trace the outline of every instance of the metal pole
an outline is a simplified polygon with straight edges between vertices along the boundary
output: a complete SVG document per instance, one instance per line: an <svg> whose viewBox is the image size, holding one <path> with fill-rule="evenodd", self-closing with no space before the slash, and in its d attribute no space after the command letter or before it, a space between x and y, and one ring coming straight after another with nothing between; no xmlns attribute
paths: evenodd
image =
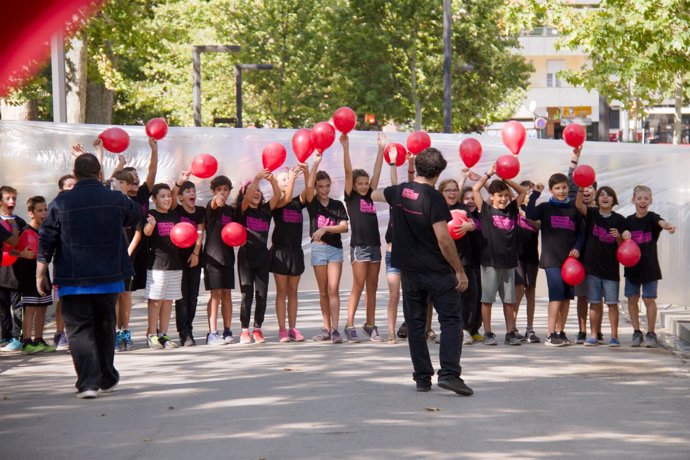
<svg viewBox="0 0 690 460"><path fill-rule="evenodd" d="M242 67L239 65L235 65L235 78L236 100L236 128L243 128L242 119Z"/></svg>
<svg viewBox="0 0 690 460"><path fill-rule="evenodd" d="M201 127L201 66L200 58L201 52L198 46L194 46L192 51L193 69L193 107L194 127Z"/></svg>
<svg viewBox="0 0 690 460"><path fill-rule="evenodd" d="M450 133L452 129L452 117L451 113L452 105L451 99L452 83L451 66L452 50L451 46L452 18L452 0L443 0L443 28L444 50L443 78L444 82L444 106L443 104L444 119L443 128L445 133Z"/></svg>
<svg viewBox="0 0 690 460"><path fill-rule="evenodd" d="M64 42L64 36L62 32L57 32L51 38L51 62L52 84L53 106L53 118L54 122L67 123L66 96L65 59Z"/></svg>

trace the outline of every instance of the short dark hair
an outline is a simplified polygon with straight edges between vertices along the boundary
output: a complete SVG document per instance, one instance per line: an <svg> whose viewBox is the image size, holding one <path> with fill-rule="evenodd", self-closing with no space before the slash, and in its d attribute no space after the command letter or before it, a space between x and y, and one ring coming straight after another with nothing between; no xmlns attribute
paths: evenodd
<svg viewBox="0 0 690 460"><path fill-rule="evenodd" d="M74 175L77 180L86 179L98 178L99 174L101 171L101 165L98 159L95 155L88 153L83 153L76 158L74 165Z"/></svg>
<svg viewBox="0 0 690 460"><path fill-rule="evenodd" d="M28 198L26 203L27 205L27 212L34 212L35 206L38 204L42 203L46 203L46 199L42 196L35 196Z"/></svg>
<svg viewBox="0 0 690 460"><path fill-rule="evenodd" d="M17 195L18 193L16 189L10 186L4 185L0 187L0 197L5 193Z"/></svg>
<svg viewBox="0 0 690 460"><path fill-rule="evenodd" d="M196 187L194 183L190 181L185 181L179 188L179 192L178 190L179 195L183 194L186 190L191 189L196 189Z"/></svg>
<svg viewBox="0 0 690 460"><path fill-rule="evenodd" d="M158 193L162 190L166 190L170 191L171 189L169 185L165 183L159 183L154 185L151 191L151 196L155 198L157 197Z"/></svg>
<svg viewBox="0 0 690 460"><path fill-rule="evenodd" d="M122 168L123 171L137 172L136 168L134 167L129 166L127 167Z"/></svg>
<svg viewBox="0 0 690 460"><path fill-rule="evenodd" d="M553 188L556 184L563 183L569 183L568 179L566 175L562 173L555 173L550 176L548 183L549 189Z"/></svg>
<svg viewBox="0 0 690 460"><path fill-rule="evenodd" d="M472 192L473 190L474 189L470 186L464 186L461 191L460 195L461 199L464 197L467 192Z"/></svg>
<svg viewBox="0 0 690 460"><path fill-rule="evenodd" d="M330 184L330 182L332 182L330 177L328 173L326 171L320 170L318 171L317 172L315 178L315 182L317 182L321 180L328 180Z"/></svg>
<svg viewBox="0 0 690 460"><path fill-rule="evenodd" d="M113 178L119 181L124 181L129 184L131 185L135 182L133 174L130 171L122 169L124 170L115 171L117 172L113 173Z"/></svg>
<svg viewBox="0 0 690 460"><path fill-rule="evenodd" d="M520 184L521 187L534 187L535 185L532 181L528 180L523 180Z"/></svg>
<svg viewBox="0 0 690 460"><path fill-rule="evenodd" d="M225 185L229 187L230 190L232 190L232 183L228 177L223 175L220 175L215 177L211 180L210 187L212 191L214 191L221 186Z"/></svg>
<svg viewBox="0 0 690 460"><path fill-rule="evenodd" d="M613 206L614 206L618 205L618 201L616 192L610 187L608 186L602 186L602 187L598 189L595 195L595 203L599 204L598 203L598 200L602 192L606 192L607 194L613 198Z"/></svg>
<svg viewBox="0 0 690 460"><path fill-rule="evenodd" d="M489 194L502 193L506 191L510 191L510 189L506 183L502 180L498 179L492 181L489 186L488 189Z"/></svg>
<svg viewBox="0 0 690 460"><path fill-rule="evenodd" d="M415 159L415 168L418 175L428 179L438 177L447 166L447 162L440 151L435 148L431 147L424 150L417 155Z"/></svg>
<svg viewBox="0 0 690 460"><path fill-rule="evenodd" d="M58 181L58 186L60 191L62 191L64 189L64 185L66 181L70 179L75 179L76 181L76 177L72 174L67 174L60 177L60 179Z"/></svg>

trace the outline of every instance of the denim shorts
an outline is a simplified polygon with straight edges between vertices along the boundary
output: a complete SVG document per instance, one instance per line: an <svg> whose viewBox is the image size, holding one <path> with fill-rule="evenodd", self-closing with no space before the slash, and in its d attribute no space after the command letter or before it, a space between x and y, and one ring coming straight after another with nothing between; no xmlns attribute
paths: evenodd
<svg viewBox="0 0 690 460"><path fill-rule="evenodd" d="M593 275L587 275L586 279L588 290L587 297L589 302L596 304L602 303L602 297L607 305L611 305L618 304L619 290L620 281L616 281L603 279Z"/></svg>
<svg viewBox="0 0 690 460"><path fill-rule="evenodd" d="M350 259L351 263L358 262L381 262L381 246L356 245L358 246L350 246Z"/></svg>
<svg viewBox="0 0 690 460"><path fill-rule="evenodd" d="M648 298L653 299L657 298L657 293L658 281L654 281L638 284L633 282L626 278L625 281L624 293L627 298L640 295L640 289L642 292L642 298Z"/></svg>
<svg viewBox="0 0 690 460"><path fill-rule="evenodd" d="M325 243L311 242L311 266L322 266L327 265L332 262L343 262L343 249L334 247Z"/></svg>
<svg viewBox="0 0 690 460"><path fill-rule="evenodd" d="M389 275L400 275L400 270L397 268L392 266L391 263L391 251L386 251L385 258L386 270L386 274Z"/></svg>
<svg viewBox="0 0 690 460"><path fill-rule="evenodd" d="M554 301L573 300L573 287L564 282L561 273L561 267L550 267L545 269L546 279L547 277L548 295L549 301Z"/></svg>
<svg viewBox="0 0 690 460"><path fill-rule="evenodd" d="M515 268L497 268L481 265L481 285L482 287L481 302L492 304L496 301L496 293L498 293L500 298L503 303L510 304L515 303L516 299L515 282Z"/></svg>

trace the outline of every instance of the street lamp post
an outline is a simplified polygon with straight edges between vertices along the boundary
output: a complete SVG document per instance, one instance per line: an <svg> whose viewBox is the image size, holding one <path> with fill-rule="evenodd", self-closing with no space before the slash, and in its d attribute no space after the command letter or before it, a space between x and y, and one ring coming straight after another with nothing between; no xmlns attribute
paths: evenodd
<svg viewBox="0 0 690 460"><path fill-rule="evenodd" d="M273 69L273 65L269 64L235 64L235 77L236 99L236 128L243 128L242 115L242 70L269 70Z"/></svg>
<svg viewBox="0 0 690 460"><path fill-rule="evenodd" d="M193 46L192 55L194 80L193 85L193 98L194 124L197 128L201 126L201 53L208 52L227 53L238 52L240 51L240 47L236 45L199 45Z"/></svg>
<svg viewBox="0 0 690 460"><path fill-rule="evenodd" d="M451 70L452 56L451 38L452 34L452 4L451 0L443 0L443 27L444 49L443 79L444 83L444 102L443 106L444 118L443 128L445 133L450 133L452 128L452 123L451 110L452 106L451 102L452 80Z"/></svg>

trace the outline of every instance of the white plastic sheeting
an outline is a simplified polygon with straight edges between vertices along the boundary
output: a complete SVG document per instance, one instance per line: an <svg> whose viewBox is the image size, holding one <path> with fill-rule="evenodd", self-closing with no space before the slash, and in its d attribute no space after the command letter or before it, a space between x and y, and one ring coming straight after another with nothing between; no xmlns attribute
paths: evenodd
<svg viewBox="0 0 690 460"><path fill-rule="evenodd" d="M648 185L654 192L654 202L651 209L678 226L675 236L663 231L659 244L659 255L664 278L659 287L659 303L690 305L690 289L688 285L688 267L690 260L690 156L690 147L607 143L586 143L580 162L593 166L597 173L598 185L611 185L618 194L620 204L615 210L626 216L635 211L631 201L633 186L640 184ZM16 213L26 217L24 202L31 195L43 195L49 200L56 195L58 178L72 169L71 144L82 143L88 151L93 151L92 142L107 126L0 121L0 183L14 186L20 192ZM270 142L282 142L289 152L286 166L297 163L291 148L292 130L239 129L227 128L173 128L159 144L159 159L157 181L172 184L182 169L186 169L197 154L212 153L220 163L218 174L225 174L232 180L237 193L239 183L253 177L261 168L261 149ZM546 184L551 173L568 171L571 150L563 141L541 140L528 140L520 154L521 172L517 180L528 179ZM353 167L372 171L376 152L376 132L352 132L350 138ZM137 168L142 181L146 175L150 151L144 127L124 127L131 137L130 148L122 154L127 158L127 164ZM458 147L463 135L432 134L432 145L443 152L450 164L442 177L458 177L462 165L458 153ZM332 197L343 198L343 173L341 149L337 137L334 145L326 151L321 167L330 173L332 180ZM508 152L498 137L478 136L484 150L482 160L473 169L481 173L499 156ZM196 179L199 205L205 205L210 197L209 181ZM307 268L300 289L317 289L311 270ZM382 239L388 220L388 211L386 205L378 205ZM344 267L341 289L350 289L351 269ZM104 166L108 175L116 163L115 154L106 154ZM387 133L388 141L404 143L408 133ZM308 263L308 225L305 212L305 238L303 242ZM380 186L390 184L388 170L384 166ZM379 290L385 293L385 270L383 266ZM404 180L407 173L405 165L398 170L399 179ZM346 258L349 251L349 234L344 234ZM541 280L537 295L545 295L545 283ZM300 192L303 182L298 178L296 191ZM262 183L263 191L271 193L268 184ZM547 192L542 199L549 199Z"/></svg>

